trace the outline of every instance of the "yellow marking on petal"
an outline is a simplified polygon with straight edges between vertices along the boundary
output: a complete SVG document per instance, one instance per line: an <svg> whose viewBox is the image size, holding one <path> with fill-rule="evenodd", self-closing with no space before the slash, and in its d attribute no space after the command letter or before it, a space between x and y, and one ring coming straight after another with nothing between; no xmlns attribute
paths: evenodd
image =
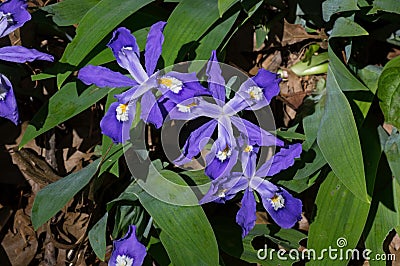
<svg viewBox="0 0 400 266"><path fill-rule="evenodd" d="M128 121L129 117L128 113L129 107L127 104L119 104L117 108L116 109L116 117L118 121L123 122Z"/></svg>
<svg viewBox="0 0 400 266"><path fill-rule="evenodd" d="M281 208L285 207L285 200L281 195L277 194L276 194L269 200L271 201L271 205L272 205L275 211Z"/></svg>
<svg viewBox="0 0 400 266"><path fill-rule="evenodd" d="M253 151L253 146L252 145L248 145L244 148L244 152L249 152Z"/></svg>

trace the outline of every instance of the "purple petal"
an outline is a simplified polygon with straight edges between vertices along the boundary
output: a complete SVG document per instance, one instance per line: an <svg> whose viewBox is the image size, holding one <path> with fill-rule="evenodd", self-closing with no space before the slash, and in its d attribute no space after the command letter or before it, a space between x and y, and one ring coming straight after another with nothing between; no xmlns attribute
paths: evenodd
<svg viewBox="0 0 400 266"><path fill-rule="evenodd" d="M134 98L134 97L139 86L135 86L120 94L114 95L115 98L121 103L128 103L128 102L137 100L137 98Z"/></svg>
<svg viewBox="0 0 400 266"><path fill-rule="evenodd" d="M106 135L112 139L114 143L122 143L126 142L130 138L129 133L130 127L135 116L136 106L136 101L131 101L128 106L129 110L128 111L128 120L124 121L117 120L117 108L122 103L118 102L112 103L101 121L100 126L102 130L102 134Z"/></svg>
<svg viewBox="0 0 400 266"><path fill-rule="evenodd" d="M299 158L302 151L302 146L298 143L288 146L289 147L284 147L270 159L261 166L257 171L256 175L260 177L271 176L275 175L281 171L286 169L293 165L295 158Z"/></svg>
<svg viewBox="0 0 400 266"><path fill-rule="evenodd" d="M26 1L22 0L11 0L3 2L0 6L0 12L4 14L10 14L9 18L6 17L1 20L0 25L0 38L3 37L18 28L31 19L31 15L27 10L27 5Z"/></svg>
<svg viewBox="0 0 400 266"><path fill-rule="evenodd" d="M222 141L219 139L217 139L213 146L211 150L206 156L206 161L207 165L205 169L205 174L213 180L229 174L237 162L238 156L238 152L236 149L232 149L232 147L227 147L225 143L221 145Z"/></svg>
<svg viewBox="0 0 400 266"><path fill-rule="evenodd" d="M254 228L256 220L256 201L252 190L248 188L248 189L245 190L244 195L241 202L241 207L238 212L236 216L236 221L242 228L242 238L243 238Z"/></svg>
<svg viewBox="0 0 400 266"><path fill-rule="evenodd" d="M157 63L162 51L162 45L164 40L163 31L164 28L166 24L166 22L161 21L152 25L148 34L147 39L145 50L145 65L148 76L152 75L154 72L157 65Z"/></svg>
<svg viewBox="0 0 400 266"><path fill-rule="evenodd" d="M186 141L185 146L184 144L182 155L173 162L178 165L182 165L191 161L193 157L200 153L200 152L204 147L207 143L214 131L218 121L211 120L198 128L191 133Z"/></svg>
<svg viewBox="0 0 400 266"><path fill-rule="evenodd" d="M6 76L0 74L0 117L1 117L5 118L11 121L16 125L19 123L19 116L17 104L11 83Z"/></svg>
<svg viewBox="0 0 400 266"><path fill-rule="evenodd" d="M203 98L199 97L190 98L181 102L177 103L176 107L171 110L169 114L170 119L181 120L191 120L196 118L202 116L213 118L219 117L222 111L221 107L215 104L207 102Z"/></svg>
<svg viewBox="0 0 400 266"><path fill-rule="evenodd" d="M125 87L130 87L138 85L136 81L132 79L121 74L122 73L112 71L107 68L99 66L88 65L79 70L78 77L84 84L89 85L94 84L99 87L108 87L112 88Z"/></svg>
<svg viewBox="0 0 400 266"><path fill-rule="evenodd" d="M208 77L208 81L209 89L211 92L218 105L223 106L225 102L225 81L222 75L222 72L216 56L216 52L217 51L213 50L210 58L207 65L206 73Z"/></svg>
<svg viewBox="0 0 400 266"><path fill-rule="evenodd" d="M257 157L258 147L254 147L249 145L246 145L246 147L241 146L241 153L240 158L242 166L242 169L244 173L248 178L252 178L254 176L256 168L256 161Z"/></svg>
<svg viewBox="0 0 400 266"><path fill-rule="evenodd" d="M128 29L122 27L113 32L113 36L107 46L111 48L118 63L121 67L129 71L132 76L138 83L142 83L149 78L147 74L140 63L140 55L139 48L137 45L135 37L131 33Z"/></svg>
<svg viewBox="0 0 400 266"><path fill-rule="evenodd" d="M280 91L279 84L281 80L276 73L273 73L262 68L258 71L257 75L252 78L252 79L257 85L258 86L264 89L263 93L269 104L271 100L271 99L277 95L278 95Z"/></svg>
<svg viewBox="0 0 400 266"><path fill-rule="evenodd" d="M282 197L284 201L283 206L279 208L274 208L274 206L271 202L271 197L265 197L261 194L262 202L264 207L270 215L273 220L282 228L290 228L294 226L297 222L301 220L302 207L302 203L300 199L295 198L288 192L282 188L278 191L276 191L274 197Z"/></svg>
<svg viewBox="0 0 400 266"><path fill-rule="evenodd" d="M280 140L270 133L266 131L258 126L245 119L234 116L230 118L234 125L245 137L250 145L267 146L282 146L285 144Z"/></svg>
<svg viewBox="0 0 400 266"><path fill-rule="evenodd" d="M224 203L229 200L233 198L238 192L243 190L248 187L248 182L247 178L243 177L242 173L232 173L232 174L213 180L209 190L199 202L199 204L204 204L209 202Z"/></svg>
<svg viewBox="0 0 400 266"><path fill-rule="evenodd" d="M113 251L109 261L110 266L124 265L126 264L117 263L117 260L132 260L133 263L132 266L138 266L142 265L145 257L147 253L144 245L140 243L136 237L136 228L134 225L130 225L127 234L122 238L118 240L113 241Z"/></svg>
<svg viewBox="0 0 400 266"><path fill-rule="evenodd" d="M209 91L202 86L201 85L198 80L196 73L182 73L171 71L164 75L158 77L158 81L159 85L158 88L161 92L176 103L179 103L184 100L198 96L206 96L211 95ZM161 78L174 78L182 83L181 88L173 90L160 82Z"/></svg>
<svg viewBox="0 0 400 266"><path fill-rule="evenodd" d="M280 90L279 85L280 79L277 74L268 71L264 69L260 69L257 74L257 75L246 81L242 85L239 90L235 95L228 103L231 109L237 112L245 109L258 110L268 105L273 97L279 94Z"/></svg>
<svg viewBox="0 0 400 266"><path fill-rule="evenodd" d="M151 91L147 91L142 97L141 102L141 119L147 123L151 123L155 125L156 128L160 128L162 126L164 119L160 109L156 100L156 99Z"/></svg>
<svg viewBox="0 0 400 266"><path fill-rule="evenodd" d="M0 60L19 63L31 62L35 60L41 60L53 62L54 60L53 56L50 55L45 53L40 52L34 49L30 49L20 46L8 46L0 48Z"/></svg>

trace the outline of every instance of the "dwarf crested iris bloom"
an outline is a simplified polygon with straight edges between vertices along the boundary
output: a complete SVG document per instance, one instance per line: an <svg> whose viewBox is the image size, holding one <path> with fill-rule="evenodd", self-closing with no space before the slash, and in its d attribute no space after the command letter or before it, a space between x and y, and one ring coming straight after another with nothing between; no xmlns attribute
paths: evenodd
<svg viewBox="0 0 400 266"><path fill-rule="evenodd" d="M215 179L230 171L237 161L238 153L235 148L236 142L233 130L235 128L240 132L244 132L249 141L250 145L267 146L283 146L283 142L271 134L245 119L238 117L237 113L246 109L257 110L269 104L272 98L279 93L279 84L280 80L277 75L262 69L258 72L256 76L244 82L234 97L229 101L225 103L225 82L221 73L221 69L217 60L215 51L214 50L208 63L206 73L208 77L209 90L213 97L215 103L210 103L200 97L196 97L180 102L170 113L170 118L178 120L188 120L203 116L213 119L192 132L184 145L182 155L174 161L178 165L182 165L192 160L205 146L204 139L209 139L217 127L218 129L218 138L214 143L209 154L206 157L207 165L205 172L210 178Z"/></svg>
<svg viewBox="0 0 400 266"><path fill-rule="evenodd" d="M112 71L104 67L90 65L83 68L79 71L78 78L87 85L95 84L100 87L131 87L130 89L121 94L114 96L118 101L110 105L109 109L103 118L100 125L103 133L108 136L116 143L121 143L127 141L129 137L122 134L123 126L130 126L135 115L136 105L137 100L141 97L141 118L146 122L154 124L157 128L161 127L164 117L160 108L152 91L153 88L157 88L162 92L164 97L174 97L174 95L178 95L184 98L192 97L194 93L201 85L194 82L186 82L186 80L191 81L195 79L195 74L182 74L175 72L170 72L164 75L154 74L162 50L162 46L164 39L163 32L166 22L156 22L150 29L148 35L144 54L145 64L145 69L140 62L140 51L135 38L128 29L122 27L117 29L113 34L112 38L108 44L112 51L118 64L129 72L132 78L127 77L117 72Z"/></svg>
<svg viewBox="0 0 400 266"><path fill-rule="evenodd" d="M254 191L260 195L263 206L277 224L284 228L291 228L301 219L302 205L301 201L295 198L287 191L264 179L264 177L273 175L293 165L294 159L299 157L302 150L301 144L294 144L290 146L281 148L279 152L266 162L257 170L256 163L258 148L252 146L241 141L240 150L243 173L235 172L212 181L210 189L206 194L198 203L203 204L212 201L222 203L233 198L239 192L244 190L244 194L241 203L241 207L236 216L236 221L242 228L242 237L245 237L254 226L256 219L256 203Z"/></svg>
<svg viewBox="0 0 400 266"><path fill-rule="evenodd" d="M145 246L138 241L136 237L136 228L134 225L130 225L127 234L122 238L113 242L113 251L108 264L110 266L139 266L143 264L144 259L146 255L146 250Z"/></svg>
<svg viewBox="0 0 400 266"><path fill-rule="evenodd" d="M11 0L3 2L0 6L0 38L7 35L16 29L22 26L23 24L31 19L31 15L27 10L27 5L25 0Z"/></svg>
<svg viewBox="0 0 400 266"><path fill-rule="evenodd" d="M27 21L31 19L30 13L26 10L27 6L26 1L22 0L10 0L0 4L0 37L3 37L23 25ZM9 80L4 75L0 74L0 117L8 119L17 125L19 121L19 117L17 105L12 86ZM54 60L53 56L40 52L34 49L30 49L19 46L9 46L0 48L0 60L19 63L31 62L35 60L53 61Z"/></svg>

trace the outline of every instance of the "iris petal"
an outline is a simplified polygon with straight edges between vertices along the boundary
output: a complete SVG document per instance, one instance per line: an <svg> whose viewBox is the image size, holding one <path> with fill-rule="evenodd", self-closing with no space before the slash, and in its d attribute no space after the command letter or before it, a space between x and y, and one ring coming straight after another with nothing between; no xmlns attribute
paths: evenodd
<svg viewBox="0 0 400 266"><path fill-rule="evenodd" d="M34 49L30 49L20 46L8 46L0 48L0 60L19 63L31 62L35 60L54 61L54 57L48 54L40 52Z"/></svg>
<svg viewBox="0 0 400 266"><path fill-rule="evenodd" d="M222 72L216 56L216 52L214 49L210 58L207 65L206 73L208 77L208 83L209 89L212 94L218 105L223 106L225 103L225 81L222 75Z"/></svg>
<svg viewBox="0 0 400 266"><path fill-rule="evenodd" d="M0 104L0 117L2 117L7 119L11 121L16 125L19 123L19 116L17 104L11 83L6 76L0 74L0 97L1 95Z"/></svg>
<svg viewBox="0 0 400 266"><path fill-rule="evenodd" d="M151 76L154 72L155 69L157 65L158 60L161 54L163 41L164 41L163 30L166 24L166 22L161 21L152 25L148 34L147 39L145 50L145 65L148 76Z"/></svg>
<svg viewBox="0 0 400 266"><path fill-rule="evenodd" d="M133 260L132 266L138 266L142 265L145 257L147 253L144 245L139 242L136 236L136 228L134 225L130 225L127 234L123 238L113 241L113 251L109 261L109 266L117 266L117 260L118 256L122 257L124 256L128 258Z"/></svg>
<svg viewBox="0 0 400 266"><path fill-rule="evenodd" d="M0 10L3 14L7 14L9 13L11 14L12 22L7 25L4 27L2 27L2 31L0 33L0 38L5 36L25 24L25 22L29 21L31 19L31 15L30 14L27 10L27 4L25 0L11 0L3 2L0 6Z"/></svg>
<svg viewBox="0 0 400 266"><path fill-rule="evenodd" d="M99 87L108 87L112 88L125 87L131 87L139 84L134 80L121 74L122 73L112 71L107 68L98 66L89 65L79 70L78 77L84 84L89 85L94 84Z"/></svg>
<svg viewBox="0 0 400 266"><path fill-rule="evenodd" d="M236 221L242 228L242 238L243 238L254 228L256 220L256 203L254 195L252 190L248 188L248 189L245 190L244 195L241 202L241 207L238 212L236 216Z"/></svg>

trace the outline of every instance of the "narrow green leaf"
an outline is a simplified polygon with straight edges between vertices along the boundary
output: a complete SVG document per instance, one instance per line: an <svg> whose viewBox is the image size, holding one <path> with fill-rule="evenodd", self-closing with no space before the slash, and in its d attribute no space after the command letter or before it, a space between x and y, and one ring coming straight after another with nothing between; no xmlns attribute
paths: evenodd
<svg viewBox="0 0 400 266"><path fill-rule="evenodd" d="M310 226L307 248L316 250L317 257L321 255L322 250L330 247L333 249L338 249L343 251L343 255L342 259L337 258L333 261L326 252L323 260L311 260L307 265L331 265L335 266L346 265L351 257L351 253L346 259L346 250L355 248L360 238L367 218L369 208L369 204L356 198L351 191L348 190L334 173L330 172L326 179L322 184L318 192L315 204L316 206L316 212L314 220ZM341 238L346 240L338 244ZM335 252L336 256L341 253ZM344 245L340 244L347 243Z"/></svg>
<svg viewBox="0 0 400 266"><path fill-rule="evenodd" d="M223 14L231 7L237 2L240 0L218 0L218 7L219 15L221 18Z"/></svg>
<svg viewBox="0 0 400 266"><path fill-rule="evenodd" d="M180 206L169 204L152 197L146 192L136 183L131 186L131 190L139 199L142 204L149 214L153 217L154 221L161 230L161 239L167 251L173 265L187 265L182 263L186 258L191 261L195 261L197 265L218 265L219 260L218 249L213 231L204 212L200 206ZM172 195L176 195L179 191L172 188L166 192ZM193 193L191 197L196 197ZM189 253L190 258L187 257Z"/></svg>
<svg viewBox="0 0 400 266"><path fill-rule="evenodd" d="M164 42L162 55L165 62L165 66L169 66L183 59L191 47L197 45L196 41L207 32L206 31L219 19L218 5L218 1L188 0L182 0L174 10L167 21L168 23L164 30L165 42Z"/></svg>
<svg viewBox="0 0 400 266"><path fill-rule="evenodd" d="M106 231L107 227L108 213L106 212L102 218L97 222L89 232L88 235L89 241L92 248L98 258L103 261L105 260L106 248Z"/></svg>
<svg viewBox="0 0 400 266"><path fill-rule="evenodd" d="M32 81L44 80L45 79L56 77L57 76L53 74L41 73L40 74L32 75L31 77Z"/></svg>
<svg viewBox="0 0 400 266"><path fill-rule="evenodd" d="M358 10L360 10L359 9L357 5L357 0L327 0L322 3L323 20L324 19L325 21L329 21L332 15L336 13L349 11Z"/></svg>
<svg viewBox="0 0 400 266"><path fill-rule="evenodd" d="M87 12L80 22L76 35L72 42L68 45L60 61L66 63L76 66L82 61L97 44L125 19L146 5L154 0L138 0L134 1L128 0L119 1L109 0L101 0L99 3ZM102 21L98 21L100 17Z"/></svg>
<svg viewBox="0 0 400 266"><path fill-rule="evenodd" d="M78 87L75 81L67 84L49 99L48 103L41 107L28 126L20 143L20 147L22 147L27 143L34 138L83 111L104 97L109 91L108 89L103 89L91 86L83 91L83 85Z"/></svg>
<svg viewBox="0 0 400 266"><path fill-rule="evenodd" d="M324 114L322 118L320 128L318 132L317 141L322 153L336 175L345 186L357 197L361 200L368 202L364 170L364 166L360 142L356 125L349 103L341 90L337 78L336 73L329 67L327 79L327 96Z"/></svg>
<svg viewBox="0 0 400 266"><path fill-rule="evenodd" d="M73 173L55 182L50 184L38 192L35 198L32 209L32 223L35 229L36 230L53 216L63 207L81 190L87 185L96 172L101 159L98 159L81 170L75 173Z"/></svg>
<svg viewBox="0 0 400 266"><path fill-rule="evenodd" d="M398 181L400 184L400 135L399 131L395 128L393 128L392 134L391 134L386 142L384 149L392 174Z"/></svg>
<svg viewBox="0 0 400 266"><path fill-rule="evenodd" d="M69 26L78 23L87 12L93 7L101 1L99 0L87 0L83 1L79 0L65 0L54 4L43 7L41 9L51 14L52 14L52 18L54 22L59 26Z"/></svg>
<svg viewBox="0 0 400 266"><path fill-rule="evenodd" d="M384 242L390 231L399 225L399 210L396 204L400 198L400 186L398 182L389 179L385 184L386 186L377 192L373 199L369 216L368 218L372 220L371 225L367 225L368 230L365 242L366 248L373 250L369 257L374 259L376 255L385 253L384 246ZM385 260L379 261L374 260L374 265L386 265Z"/></svg>
<svg viewBox="0 0 400 266"><path fill-rule="evenodd" d="M391 124L396 127L400 129L400 115L399 117L400 109L400 78L399 80L400 72L400 67L392 67L384 69L379 79L378 86L378 96L380 100L380 105L385 117L385 122Z"/></svg>
<svg viewBox="0 0 400 266"><path fill-rule="evenodd" d="M365 35L369 35L369 33L357 23L353 20L345 17L339 17L335 22L334 26L330 35L331 38L336 37L352 37Z"/></svg>
<svg viewBox="0 0 400 266"><path fill-rule="evenodd" d="M356 91L361 90L368 91L369 89L353 75L350 71L336 55L332 49L330 46L328 50L330 63L329 65L332 71L335 75L336 79L339 83L340 86L339 86L342 91Z"/></svg>

